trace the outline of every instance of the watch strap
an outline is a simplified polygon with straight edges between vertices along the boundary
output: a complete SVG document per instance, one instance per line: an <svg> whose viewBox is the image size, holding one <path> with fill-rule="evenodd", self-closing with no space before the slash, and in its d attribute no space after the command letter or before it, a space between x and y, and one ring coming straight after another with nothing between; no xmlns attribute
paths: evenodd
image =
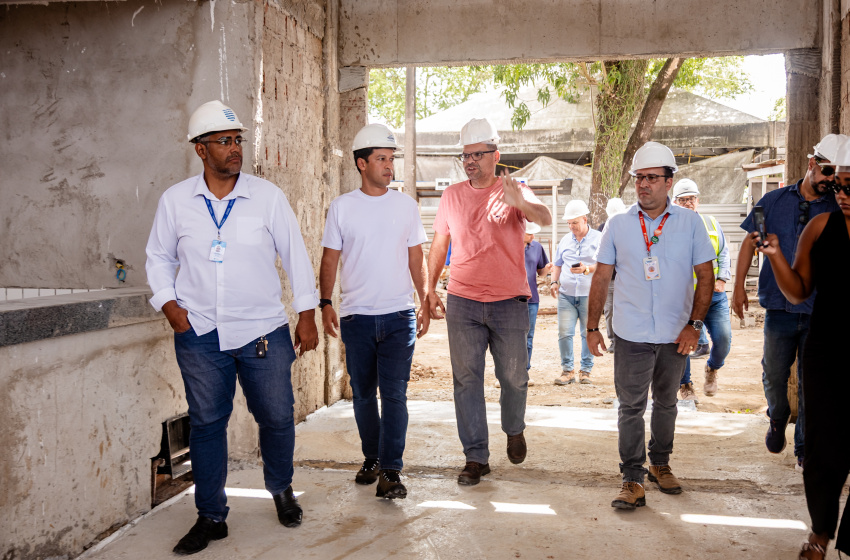
<svg viewBox="0 0 850 560"><path fill-rule="evenodd" d="M332 305L332 300L328 299L320 299L319 302L319 308L322 309L326 306L328 305Z"/></svg>

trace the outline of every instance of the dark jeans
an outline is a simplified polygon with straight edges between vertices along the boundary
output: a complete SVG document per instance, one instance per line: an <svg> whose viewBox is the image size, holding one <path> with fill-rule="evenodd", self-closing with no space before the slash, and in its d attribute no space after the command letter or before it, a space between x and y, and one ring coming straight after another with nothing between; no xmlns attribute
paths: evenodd
<svg viewBox="0 0 850 560"><path fill-rule="evenodd" d="M539 308L539 303L528 303L529 328L527 338L528 361L526 366L526 370L530 370L533 345L533 340L535 329L537 316Z"/></svg>
<svg viewBox="0 0 850 560"><path fill-rule="evenodd" d="M345 345L347 367L351 380L354 413L361 441L361 447L364 457L380 460L381 469L402 470L408 420L407 399L406 395L416 338L416 321L414 309L410 309L381 315L351 315L340 318L340 329L342 340ZM377 394L379 388L381 397L381 408L379 413Z"/></svg>
<svg viewBox="0 0 850 560"><path fill-rule="evenodd" d="M687 356L677 353L677 343L655 344L632 342L618 337L615 344L614 361L614 377L616 393L619 400L618 420L620 467L624 481L644 482L646 455L644 414L647 406L648 392L652 388L653 407L651 417L649 451L649 458L652 465L667 465L672 452L677 411L677 392Z"/></svg>
<svg viewBox="0 0 850 560"><path fill-rule="evenodd" d="M266 335L268 346L266 358L256 357L256 339L238 349L220 351L217 329L198 337L193 329L174 335L176 355L183 379L188 403L191 428L190 447L193 474L196 488L195 501L199 515L223 522L229 510L224 489L227 473L227 425L232 411L237 377L245 395L248 408L259 425L260 448L264 465L265 488L273 495L281 493L291 485L293 473L293 458L295 434L293 408L294 400L291 382L291 368L295 355L287 324Z"/></svg>
<svg viewBox="0 0 850 560"><path fill-rule="evenodd" d="M731 328L730 309L726 292L713 292L710 306L704 320L704 325L699 344L707 343L702 341L703 333L707 330L711 338L712 345L707 364L711 369L718 370L722 368L731 349L731 341L732 337ZM685 373L681 381L682 384L691 383L690 356L686 361Z"/></svg>
<svg viewBox="0 0 850 560"><path fill-rule="evenodd" d="M493 302L480 302L448 294L446 316L454 385L454 397L459 436L467 460L486 464L489 460L488 431L484 393L485 353L489 347L495 366L495 374L501 385L500 401L502 430L509 435L520 434L525 428L524 420L528 380L527 360L528 306L526 301L516 298Z"/></svg>
<svg viewBox="0 0 850 560"><path fill-rule="evenodd" d="M794 454L798 457L804 457L804 432L805 426L803 384L803 364L802 353L809 327L810 315L801 313L790 313L783 310L766 310L764 327L763 380L765 394L768 404L768 414L771 419L781 424L785 423L790 416L791 410L787 395L788 380L792 364L797 358L798 400L798 410L794 438Z"/></svg>

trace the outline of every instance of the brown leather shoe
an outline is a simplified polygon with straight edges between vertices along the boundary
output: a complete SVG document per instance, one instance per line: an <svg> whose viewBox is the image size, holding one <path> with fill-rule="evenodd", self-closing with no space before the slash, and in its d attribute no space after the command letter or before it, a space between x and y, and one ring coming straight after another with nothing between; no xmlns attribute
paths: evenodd
<svg viewBox="0 0 850 560"><path fill-rule="evenodd" d="M491 472L490 469L489 464L483 464L475 462L467 462L464 469L458 477L458 484L463 485L475 485L479 483L481 477Z"/></svg>
<svg viewBox="0 0 850 560"><path fill-rule="evenodd" d="M633 510L637 507L642 507L646 505L644 488L640 483L629 481L624 481L620 492L612 502L611 506L618 509Z"/></svg>
<svg viewBox="0 0 850 560"><path fill-rule="evenodd" d="M560 386L571 384L576 382L575 371L564 371L560 377L555 379L554 382L555 385L562 385Z"/></svg>
<svg viewBox="0 0 850 560"><path fill-rule="evenodd" d="M700 404L693 387L693 384L689 382L685 384L680 385L679 394L679 400L684 401L692 400L696 404Z"/></svg>
<svg viewBox="0 0 850 560"><path fill-rule="evenodd" d="M520 464L525 460L527 453L527 447L523 432L513 436L507 435L507 455L510 461L514 464Z"/></svg>
<svg viewBox="0 0 850 560"><path fill-rule="evenodd" d="M579 375L580 379L580 384L592 384L592 382L590 378L591 374L587 371L581 370Z"/></svg>
<svg viewBox="0 0 850 560"><path fill-rule="evenodd" d="M718 389L717 376L718 370L710 368L706 363L705 370L705 380L703 390L706 396L714 396Z"/></svg>
<svg viewBox="0 0 850 560"><path fill-rule="evenodd" d="M672 472L670 467L667 465L660 466L650 465L648 472L648 479L657 484L661 492L668 494L682 494L682 489L680 482Z"/></svg>

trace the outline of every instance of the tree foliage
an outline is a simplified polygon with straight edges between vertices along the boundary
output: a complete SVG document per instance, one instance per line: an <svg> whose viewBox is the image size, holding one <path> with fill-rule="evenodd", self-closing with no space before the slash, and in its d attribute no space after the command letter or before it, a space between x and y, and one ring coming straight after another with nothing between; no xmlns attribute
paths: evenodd
<svg viewBox="0 0 850 560"><path fill-rule="evenodd" d="M416 117L421 119L466 101L471 95L492 86L493 82L493 74L492 67L460 66L462 67L431 67L417 68ZM405 68L371 69L368 93L369 112L372 116L382 120L392 127L396 128L404 125L406 76Z"/></svg>

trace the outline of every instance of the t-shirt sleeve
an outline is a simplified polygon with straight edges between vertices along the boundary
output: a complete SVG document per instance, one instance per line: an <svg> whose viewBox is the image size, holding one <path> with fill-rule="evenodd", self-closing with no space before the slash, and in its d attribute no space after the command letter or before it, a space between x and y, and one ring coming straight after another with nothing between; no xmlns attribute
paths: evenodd
<svg viewBox="0 0 850 560"><path fill-rule="evenodd" d="M554 266L563 267L564 262L563 261L563 238L562 241L556 246L555 253L553 261Z"/></svg>
<svg viewBox="0 0 850 560"><path fill-rule="evenodd" d="M322 242L322 246L334 250L342 250L343 242L338 221L338 205L335 201L331 203L327 216Z"/></svg>
<svg viewBox="0 0 850 560"><path fill-rule="evenodd" d="M448 222L448 216L451 211L450 207L451 203L451 195L447 190L441 198L434 221L433 228L434 232L443 235L451 235L451 234Z"/></svg>
<svg viewBox="0 0 850 560"><path fill-rule="evenodd" d="M751 233L755 230L755 225L753 217L753 212L751 211L744 221L740 225L741 229ZM767 209L770 205L770 203L766 196L763 196L755 206L760 206L765 207L765 212L767 215Z"/></svg>
<svg viewBox="0 0 850 560"><path fill-rule="evenodd" d="M410 220L411 226L407 242L408 247L414 247L422 244L427 241L427 235L424 228L419 211L418 206L413 200L411 205L409 203Z"/></svg>
<svg viewBox="0 0 850 560"><path fill-rule="evenodd" d="M537 265L537 270L544 268L549 262L544 250L543 249L542 244L539 249L539 257Z"/></svg>
<svg viewBox="0 0 850 560"><path fill-rule="evenodd" d="M616 261L616 249L613 240L613 230L616 229L612 220L608 220L607 224L602 233L598 248L595 257L597 263L609 265L614 265Z"/></svg>

